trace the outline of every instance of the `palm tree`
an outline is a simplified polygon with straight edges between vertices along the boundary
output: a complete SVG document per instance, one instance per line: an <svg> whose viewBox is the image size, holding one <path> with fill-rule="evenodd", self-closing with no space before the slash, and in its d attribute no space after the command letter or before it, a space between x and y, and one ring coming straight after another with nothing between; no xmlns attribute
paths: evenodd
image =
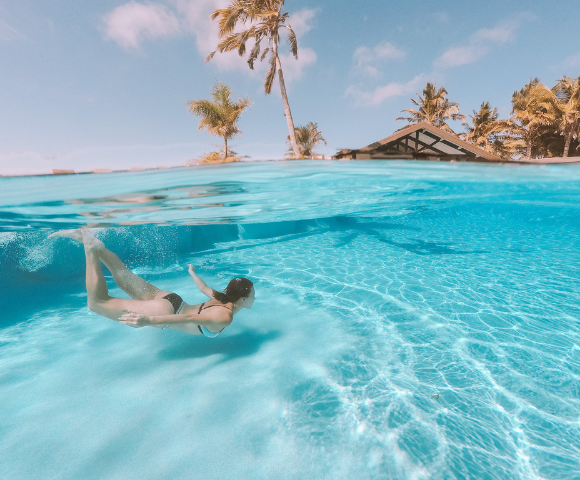
<svg viewBox="0 0 580 480"><path fill-rule="evenodd" d="M320 143L327 145L327 142L318 129L317 123L310 122L304 126L297 126L295 129L296 137L296 141L299 147L300 152L300 156L294 158L299 158L312 157L314 148ZM288 151L293 152L292 146ZM290 142L290 135L286 141Z"/></svg>
<svg viewBox="0 0 580 480"><path fill-rule="evenodd" d="M237 127L237 123L243 111L253 103L247 98L241 98L236 102L230 102L231 90L227 85L218 82L212 87L211 91L214 101L201 99L188 102L190 113L200 117L199 131L205 129L212 135L223 137L224 141L224 159L228 158L228 150L227 143L229 138L242 133Z"/></svg>
<svg viewBox="0 0 580 480"><path fill-rule="evenodd" d="M428 122L450 133L454 133L452 129L446 123L447 119L465 121L466 116L459 114L458 103L449 101L446 97L447 92L443 86L436 90L436 85L428 82L424 90L422 97L417 94L418 101L412 98L410 99L419 109L407 109L400 111L410 113L412 117L399 117L395 120L406 120L410 123Z"/></svg>
<svg viewBox="0 0 580 480"><path fill-rule="evenodd" d="M284 5L284 0L233 0L227 8L215 10L211 15L211 20L219 18L219 37L221 41L216 48L220 53L237 50L239 55L243 56L246 52L246 43L251 38L255 40L254 46L250 52L248 62L250 69L254 69L254 63L260 54L262 40L266 41L268 46L260 56L261 61L269 54L269 69L265 78L264 88L266 94L270 94L273 82L277 73L289 132L290 139L295 156L299 158L300 152L295 136L295 131L288 100L278 51L280 39L280 30L284 28L287 30L287 40L294 58L298 59L298 49L296 36L290 25L286 24L289 14L281 12ZM206 62L212 59L216 52L214 51L206 58ZM238 32L234 31L238 25L242 25L242 30Z"/></svg>
<svg viewBox="0 0 580 480"><path fill-rule="evenodd" d="M525 147L525 154L526 158L530 159L532 155L532 148L538 144L538 139L543 130L555 122L557 117L557 110L552 99L551 92L536 78L532 80L520 90L515 92L512 96L512 105L510 134L512 134L512 140L520 140Z"/></svg>
<svg viewBox="0 0 580 480"><path fill-rule="evenodd" d="M491 109L489 102L485 102L481 104L479 111L473 111L473 115L470 115L473 126L466 124L467 132L461 136L463 139L481 148L486 151L502 157L508 157L510 152L508 147L504 141L504 132L508 131L511 126L511 122L504 120L499 120L499 115L497 108Z"/></svg>
<svg viewBox="0 0 580 480"><path fill-rule="evenodd" d="M565 76L559 80L555 87L551 90L540 84L537 88L545 90L540 93L553 103L553 109L556 113L554 126L558 133L564 137L565 141L563 157L568 157L571 141L580 137L580 75L576 80Z"/></svg>

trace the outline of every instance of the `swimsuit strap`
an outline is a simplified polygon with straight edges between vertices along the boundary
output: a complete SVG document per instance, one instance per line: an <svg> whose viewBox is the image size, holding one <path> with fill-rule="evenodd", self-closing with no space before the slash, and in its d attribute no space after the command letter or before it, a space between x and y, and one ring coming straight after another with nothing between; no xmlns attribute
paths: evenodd
<svg viewBox="0 0 580 480"><path fill-rule="evenodd" d="M213 338L220 334L224 329L220 330L221 331L216 333L209 331L206 327L199 325L198 324L198 328L201 334L210 338Z"/></svg>
<svg viewBox="0 0 580 480"><path fill-rule="evenodd" d="M204 308L205 302L201 304L199 310L198 309L198 314L201 313L202 310L213 307L222 307L232 311L230 308L224 305L216 304L210 305Z"/></svg>
<svg viewBox="0 0 580 480"><path fill-rule="evenodd" d="M213 307L222 307L227 309L231 311L233 311L230 308L224 305L216 304L212 304L214 305L210 305L204 308L203 309L205 309ZM202 308L200 308L200 312L202 310ZM202 306L204 305L203 303Z"/></svg>
<svg viewBox="0 0 580 480"><path fill-rule="evenodd" d="M217 336L224 329L220 330L220 332L216 333L209 331L206 327L199 325L198 324L198 328L201 334L206 336L213 337ZM216 304L210 305L204 308L205 302L200 305L200 307L198 311L198 315L202 310L213 307L222 307L232 311L230 308L224 305Z"/></svg>

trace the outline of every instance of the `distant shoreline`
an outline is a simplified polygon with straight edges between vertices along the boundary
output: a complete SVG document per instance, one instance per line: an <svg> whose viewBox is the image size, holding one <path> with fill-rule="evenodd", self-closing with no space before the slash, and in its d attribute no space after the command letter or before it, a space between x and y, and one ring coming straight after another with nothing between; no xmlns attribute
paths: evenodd
<svg viewBox="0 0 580 480"><path fill-rule="evenodd" d="M208 167L218 165L248 163L277 162L284 162L300 160L313 161L334 161L339 162L348 161L352 162L369 161L377 162L384 161L407 161L411 162L416 161L432 161L434 160L401 159L383 159L361 160L349 159L351 160L324 158L326 159L279 159L257 160L247 160L236 162L223 162L203 164L199 163L195 164L188 164L172 166L144 167L133 167L126 169L113 170L104 168L94 169L90 171L77 171L65 169L52 169L52 173L37 173L10 175L6 175L0 174L0 178L10 178L39 176L48 177L70 175L102 174L113 173L122 173L173 169L177 168ZM471 161L448 161L442 160L437 163L473 163L497 165L551 165L580 164L580 157L554 157L548 158L517 160L501 162Z"/></svg>

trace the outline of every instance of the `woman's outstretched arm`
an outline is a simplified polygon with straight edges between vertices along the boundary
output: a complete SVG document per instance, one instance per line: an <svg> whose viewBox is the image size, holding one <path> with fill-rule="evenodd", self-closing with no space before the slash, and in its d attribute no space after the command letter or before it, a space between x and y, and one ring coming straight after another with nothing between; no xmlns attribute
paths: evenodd
<svg viewBox="0 0 580 480"><path fill-rule="evenodd" d="M194 323L192 324L206 326L210 325L221 324L225 327L231 324L231 318L225 319L216 312L216 317L211 317L212 313L207 315L199 314L175 314L156 316L150 316L134 313L129 313L122 315L119 319L119 323L137 327L146 326L153 326L165 324L172 325Z"/></svg>
<svg viewBox="0 0 580 480"><path fill-rule="evenodd" d="M195 267L190 264L188 265L189 269L189 273L194 281L199 290L211 299L212 297L213 299L213 290L207 286L203 280L198 276L195 273Z"/></svg>

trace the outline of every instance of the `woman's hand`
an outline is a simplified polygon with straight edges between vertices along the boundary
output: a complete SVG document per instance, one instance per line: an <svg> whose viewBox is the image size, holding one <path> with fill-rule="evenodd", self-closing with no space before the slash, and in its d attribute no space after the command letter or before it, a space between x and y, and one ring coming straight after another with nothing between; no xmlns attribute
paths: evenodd
<svg viewBox="0 0 580 480"><path fill-rule="evenodd" d="M155 324L150 317L143 315L135 313L127 313L119 317L119 323L131 326L132 327L141 327Z"/></svg>
<svg viewBox="0 0 580 480"><path fill-rule="evenodd" d="M195 273L195 267L193 265L189 264L188 265L188 270L190 275L194 275Z"/></svg>

